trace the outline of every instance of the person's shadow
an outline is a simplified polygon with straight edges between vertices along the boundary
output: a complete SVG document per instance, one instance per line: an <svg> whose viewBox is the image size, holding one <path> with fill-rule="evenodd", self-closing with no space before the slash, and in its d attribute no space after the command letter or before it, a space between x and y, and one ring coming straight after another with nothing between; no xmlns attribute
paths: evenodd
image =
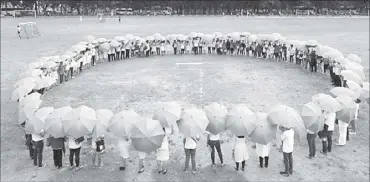
<svg viewBox="0 0 370 182"><path fill-rule="evenodd" d="M228 181L247 181L242 174L244 172L240 170L238 173L234 168L234 166L226 165L222 167L218 165L214 168L210 165L203 167L200 165L198 165L198 170L196 174L193 174L190 169L186 174L183 170L183 165L174 161L168 163L168 170L166 174L158 173L157 169L153 169L151 174L152 178L158 181L164 181L162 182L169 181L223 181L221 182Z"/></svg>

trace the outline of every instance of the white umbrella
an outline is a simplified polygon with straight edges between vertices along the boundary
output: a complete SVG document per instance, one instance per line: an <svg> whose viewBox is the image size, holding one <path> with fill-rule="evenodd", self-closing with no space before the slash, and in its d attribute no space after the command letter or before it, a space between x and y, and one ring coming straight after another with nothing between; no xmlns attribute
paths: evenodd
<svg viewBox="0 0 370 182"><path fill-rule="evenodd" d="M146 40L153 41L154 39L154 37L152 36L148 36L147 35Z"/></svg>
<svg viewBox="0 0 370 182"><path fill-rule="evenodd" d="M119 47L121 45L118 41L114 40L113 39L110 43L111 46L114 47Z"/></svg>
<svg viewBox="0 0 370 182"><path fill-rule="evenodd" d="M215 32L214 35L216 38L219 38L223 37L223 34L219 32Z"/></svg>
<svg viewBox="0 0 370 182"><path fill-rule="evenodd" d="M36 84L32 82L28 83L24 83L24 84L17 87L13 92L11 98L12 101L16 101L21 98L27 95L28 94L35 88Z"/></svg>
<svg viewBox="0 0 370 182"><path fill-rule="evenodd" d="M282 36L281 34L277 33L272 33L271 36L273 37L273 41L275 41L279 40Z"/></svg>
<svg viewBox="0 0 370 182"><path fill-rule="evenodd" d="M363 90L361 86L355 82L351 80L347 80L346 83L349 89L353 91L355 94L356 99L360 97L362 93Z"/></svg>
<svg viewBox="0 0 370 182"><path fill-rule="evenodd" d="M125 37L123 36L118 36L114 37L114 41L115 40L120 42L125 40Z"/></svg>
<svg viewBox="0 0 370 182"><path fill-rule="evenodd" d="M89 107L83 105L74 109L63 117L62 119L64 130L66 134L74 137L78 137L86 135L91 133L96 123L97 118L95 110Z"/></svg>
<svg viewBox="0 0 370 182"><path fill-rule="evenodd" d="M33 114L28 116L26 124L26 133L30 133L34 134L39 133L45 128L45 119L53 112L54 108L52 107L43 107L34 112Z"/></svg>
<svg viewBox="0 0 370 182"><path fill-rule="evenodd" d="M340 105L332 96L324 94L318 96L316 96L312 98L312 100L314 103L319 105L321 109L327 111L331 112L335 112L340 110Z"/></svg>
<svg viewBox="0 0 370 182"><path fill-rule="evenodd" d="M45 131L50 135L56 138L63 137L65 136L65 134L63 126L62 119L66 114L70 113L73 109L72 107L68 106L63 106L65 107L58 108L53 111L45 120Z"/></svg>
<svg viewBox="0 0 370 182"><path fill-rule="evenodd" d="M214 134L217 134L221 132L226 130L226 117L228 113L227 108L224 106L217 103L212 103L204 107L204 110L209 121L209 123L206 129L208 131Z"/></svg>
<svg viewBox="0 0 370 182"><path fill-rule="evenodd" d="M27 118L33 114L37 109L38 111L40 104L41 106L42 100L40 99L41 95L42 94L37 93L33 93L29 95L28 95L21 101L20 102L20 112L23 112L24 114ZM21 122L23 121L18 121Z"/></svg>
<svg viewBox="0 0 370 182"><path fill-rule="evenodd" d="M350 63L347 63L345 67L347 71L348 70L353 71L355 73L359 75L362 80L366 80L366 78L365 74L363 70L364 70L364 67L358 63L352 62L348 62Z"/></svg>
<svg viewBox="0 0 370 182"><path fill-rule="evenodd" d="M42 75L43 75L43 71L39 69L28 69L28 70L20 75L22 77L38 77Z"/></svg>
<svg viewBox="0 0 370 182"><path fill-rule="evenodd" d="M35 79L36 81L37 77L27 77L25 78L24 78L18 81L14 84L14 87L17 87L23 85L21 86L26 85L29 83L35 83Z"/></svg>
<svg viewBox="0 0 370 182"><path fill-rule="evenodd" d="M369 82L363 82L362 86L363 85L362 89L363 87L362 91L361 96L366 99L369 99L369 95L370 89Z"/></svg>
<svg viewBox="0 0 370 182"><path fill-rule="evenodd" d="M198 33L194 32L192 32L188 35L190 38L194 38L198 36Z"/></svg>
<svg viewBox="0 0 370 182"><path fill-rule="evenodd" d="M294 109L290 107L283 105L279 105L273 108L269 111L267 119L272 123L270 124L275 124L290 128L295 127L304 127L304 124L301 115Z"/></svg>
<svg viewBox="0 0 370 182"><path fill-rule="evenodd" d="M226 128L230 131L235 135L237 136L241 136L250 135L256 127L255 123L256 117L255 113L249 109L246 105L242 104L236 104L238 105L233 105L226 117Z"/></svg>
<svg viewBox="0 0 370 182"><path fill-rule="evenodd" d="M166 102L159 104L159 106L155 113L153 117L154 120L158 120L161 123L162 127L167 127L171 126L176 125L176 121L180 119L181 111L181 107L178 103L174 102Z"/></svg>
<svg viewBox="0 0 370 182"><path fill-rule="evenodd" d="M194 108L190 109L185 109L181 114L181 119L177 121L178 127L180 132L186 136L189 137L194 137L204 132L209 122L207 118L205 113L201 110Z"/></svg>
<svg viewBox="0 0 370 182"><path fill-rule="evenodd" d="M125 40L126 39L130 41L134 39L134 36L131 34L126 34L125 36Z"/></svg>
<svg viewBox="0 0 370 182"><path fill-rule="evenodd" d="M317 46L318 44L319 43L315 40L308 40L306 43L307 46Z"/></svg>
<svg viewBox="0 0 370 182"><path fill-rule="evenodd" d="M107 130L109 123L110 119L113 117L113 113L111 110L103 109L97 109L96 112L96 116L97 118L95 126L93 130L93 135L95 135L97 137L104 136L107 131Z"/></svg>
<svg viewBox="0 0 370 182"><path fill-rule="evenodd" d="M257 36L258 35L252 34L248 36L248 41L251 42L255 42L257 40Z"/></svg>
<svg viewBox="0 0 370 182"><path fill-rule="evenodd" d="M107 42L107 39L105 38L98 38L96 41L99 43L103 43Z"/></svg>
<svg viewBox="0 0 370 182"><path fill-rule="evenodd" d="M341 95L347 95L351 97L352 99L353 97L353 100L357 99L355 92L348 88L342 87L335 87L331 89L330 92L336 96Z"/></svg>
<svg viewBox="0 0 370 182"><path fill-rule="evenodd" d="M350 61L361 64L362 62L361 58L357 55L353 54L349 54L346 56Z"/></svg>
<svg viewBox="0 0 370 182"><path fill-rule="evenodd" d="M35 85L36 83L35 89L38 89L47 88L51 86L55 83L56 83L56 79L52 77L46 76L48 77L45 77L39 78L35 80Z"/></svg>
<svg viewBox="0 0 370 182"><path fill-rule="evenodd" d="M86 37L85 35L85 39L88 43L92 43L93 40L94 42L95 38L95 37L91 35L87 35Z"/></svg>
<svg viewBox="0 0 370 182"><path fill-rule="evenodd" d="M139 119L140 121L140 116L135 112L132 110L124 110L114 115L111 119L109 123L108 129L115 135L119 137L126 137L130 135L133 126Z"/></svg>
<svg viewBox="0 0 370 182"><path fill-rule="evenodd" d="M362 82L362 80L360 76L356 73L352 71L348 70L345 70L341 71L341 73L342 77L343 75L344 80L351 80L359 84L363 83Z"/></svg>

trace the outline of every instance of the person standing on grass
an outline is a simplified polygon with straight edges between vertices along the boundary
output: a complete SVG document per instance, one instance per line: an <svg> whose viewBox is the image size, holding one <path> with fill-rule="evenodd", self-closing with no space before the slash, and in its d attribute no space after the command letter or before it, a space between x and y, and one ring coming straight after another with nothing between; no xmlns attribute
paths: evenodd
<svg viewBox="0 0 370 182"><path fill-rule="evenodd" d="M166 174L167 172L167 168L166 163L169 159L169 135L174 133L172 128L163 128L163 130L165 133L165 135L162 141L161 147L156 151L156 156L158 169L158 173L161 173ZM173 131L170 131L171 130Z"/></svg>
<svg viewBox="0 0 370 182"><path fill-rule="evenodd" d="M283 58L284 61L288 62L287 51L288 51L286 45L287 44L283 44L282 48Z"/></svg>
<svg viewBox="0 0 370 182"><path fill-rule="evenodd" d="M197 171L195 158L196 154L197 141L198 142L200 138L198 134L195 138L193 137L185 137L183 141L184 145L185 155L185 165L184 172L187 173L189 166L189 162L191 158L192 168L192 172L194 175Z"/></svg>
<svg viewBox="0 0 370 182"><path fill-rule="evenodd" d="M57 70L59 77L59 84L62 84L64 82L65 72L65 66L63 65L63 61L59 63L58 70Z"/></svg>
<svg viewBox="0 0 370 182"><path fill-rule="evenodd" d="M122 45L120 47L120 60L126 59L125 58L125 42L122 42Z"/></svg>
<svg viewBox="0 0 370 182"><path fill-rule="evenodd" d="M99 167L99 168L103 166L101 158L102 156L102 152L103 154L105 149L104 136L99 136L101 137L97 137L95 141L93 142L95 142L96 150L94 153L93 158L93 165L95 168L96 164L96 158L98 159L98 163L97 167Z"/></svg>
<svg viewBox="0 0 370 182"><path fill-rule="evenodd" d="M198 48L199 46L198 52L199 54L203 54L203 43L204 45L202 38L199 37L199 44Z"/></svg>
<svg viewBox="0 0 370 182"><path fill-rule="evenodd" d="M330 62L329 58L323 58L323 62L324 66L323 64L323 70L326 75L328 69L329 70L330 70L329 66L330 68Z"/></svg>
<svg viewBox="0 0 370 182"><path fill-rule="evenodd" d="M123 138L125 139L120 139L118 143L118 146L119 150L122 163L122 164L119 168L119 170L124 171L126 169L127 165L127 160L129 157L129 150L131 143L130 138L128 137Z"/></svg>
<svg viewBox="0 0 370 182"><path fill-rule="evenodd" d="M126 60L127 59L131 58L130 57L130 49L131 51L130 45L131 45L129 41L125 44Z"/></svg>
<svg viewBox="0 0 370 182"><path fill-rule="evenodd" d="M96 60L96 54L97 50L96 52L96 47L92 45L90 45L91 49L91 60L92 66L95 66Z"/></svg>
<svg viewBox="0 0 370 182"><path fill-rule="evenodd" d="M308 129L307 130L307 138L309 150L309 154L308 158L311 159L315 157L316 147L315 145L316 133Z"/></svg>
<svg viewBox="0 0 370 182"><path fill-rule="evenodd" d="M339 146L343 146L345 145L347 140L349 139L347 135L348 135L348 123L347 123L343 121L338 119L338 125L339 133L339 137L337 145Z"/></svg>
<svg viewBox="0 0 370 182"><path fill-rule="evenodd" d="M44 144L44 137L45 133L43 129L40 133L36 134L32 134L32 139L34 151L33 154L34 166L38 166L39 168L43 167L42 160L42 156Z"/></svg>
<svg viewBox="0 0 370 182"><path fill-rule="evenodd" d="M161 48L160 50L161 46L159 40L157 40L156 43L156 51L157 55L160 55L161 53Z"/></svg>
<svg viewBox="0 0 370 182"><path fill-rule="evenodd" d="M247 146L245 138L245 136L237 136L235 140L233 152L234 158L236 165L235 170L238 171L239 171L239 167L240 163L242 164L241 169L243 172L245 169L246 160L250 159L249 158L249 155Z"/></svg>
<svg viewBox="0 0 370 182"><path fill-rule="evenodd" d="M312 50L310 54L310 68L311 72L317 72L317 56L315 50Z"/></svg>
<svg viewBox="0 0 370 182"><path fill-rule="evenodd" d="M294 144L294 130L290 128L285 128L287 127L280 126L280 130L283 132L281 136L282 144L280 148L282 150L284 159L285 170L284 172L280 172L281 175L288 177L288 176L293 174L293 156L292 156Z"/></svg>
<svg viewBox="0 0 370 182"><path fill-rule="evenodd" d="M185 54L185 41L181 41L181 55Z"/></svg>
<svg viewBox="0 0 370 182"><path fill-rule="evenodd" d="M208 133L207 138L207 146L211 149L211 153L212 167L216 167L215 162L215 149L216 149L221 163L221 167L223 167L225 165L223 159L223 157L220 145L221 145L220 140L220 134L217 134L215 135L211 133Z"/></svg>
<svg viewBox="0 0 370 182"><path fill-rule="evenodd" d="M59 169L63 168L62 167L63 148L65 147L64 142L65 142L65 138L64 137L56 138L52 136L48 136L50 137L47 140L47 146L52 148L53 150L53 156L54 164L55 168Z"/></svg>
<svg viewBox="0 0 370 182"><path fill-rule="evenodd" d="M75 170L77 170L81 169L80 162L80 154L82 143L80 142L84 141L84 137L75 138L73 137L69 137L68 140L68 144L70 152L69 155L70 168L73 169L74 167L74 157L75 159L76 166Z"/></svg>
<svg viewBox="0 0 370 182"><path fill-rule="evenodd" d="M18 24L17 26L17 33L20 39L21 39L21 28Z"/></svg>
<svg viewBox="0 0 370 182"><path fill-rule="evenodd" d="M141 173L145 171L144 162L145 156L146 158L146 153L144 152L140 152L139 150L138 154L139 152L139 168L138 173Z"/></svg>
<svg viewBox="0 0 370 182"><path fill-rule="evenodd" d="M172 44L174 52L174 55L178 54L177 53L177 47L178 41L176 40L174 40L173 44Z"/></svg>
<svg viewBox="0 0 370 182"><path fill-rule="evenodd" d="M270 150L271 146L271 145L270 141L269 143L265 145L256 143L256 153L259 157L260 168L263 168L263 165L266 169L268 167L269 155Z"/></svg>
<svg viewBox="0 0 370 182"><path fill-rule="evenodd" d="M322 154L327 155L327 152L331 152L332 144L332 134L334 130L334 128L336 117L336 113L334 112L323 111L323 115L325 120L324 124L324 128L322 133L325 134L322 136L326 136L326 140L323 140L323 149L321 152Z"/></svg>
<svg viewBox="0 0 370 182"><path fill-rule="evenodd" d="M118 19L119 23L121 23L121 16L119 16Z"/></svg>
<svg viewBox="0 0 370 182"><path fill-rule="evenodd" d="M119 61L120 59L120 50L121 52L120 47L119 45L118 47L114 48L115 52L116 61Z"/></svg>
<svg viewBox="0 0 370 182"><path fill-rule="evenodd" d="M353 119L350 123L351 127L351 132L348 133L350 134L354 134L355 136L356 132L356 123L358 118L359 110L360 105L358 105L362 102L361 101L360 99L356 99L355 102L356 107L355 116L354 121Z"/></svg>
<svg viewBox="0 0 370 182"><path fill-rule="evenodd" d="M27 148L29 151L30 158L33 160L34 158L34 151L32 139L32 134L27 134L27 132L25 130L25 125L26 121L24 121L21 125L23 129L25 132L25 137L26 141L25 144L27 147Z"/></svg>
<svg viewBox="0 0 370 182"><path fill-rule="evenodd" d="M199 43L197 39L194 39L193 42L193 50L195 55L199 54L198 53L199 47Z"/></svg>

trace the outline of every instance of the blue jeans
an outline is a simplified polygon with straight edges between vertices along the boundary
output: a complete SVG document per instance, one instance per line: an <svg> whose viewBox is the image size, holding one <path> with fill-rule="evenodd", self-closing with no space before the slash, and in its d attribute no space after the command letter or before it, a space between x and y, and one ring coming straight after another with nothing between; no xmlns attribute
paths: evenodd
<svg viewBox="0 0 370 182"><path fill-rule="evenodd" d="M196 170L196 160L195 162L196 149L186 149L185 147L185 156L186 154L185 163L185 169L186 171L189 167L189 163L191 157L192 169L192 170Z"/></svg>

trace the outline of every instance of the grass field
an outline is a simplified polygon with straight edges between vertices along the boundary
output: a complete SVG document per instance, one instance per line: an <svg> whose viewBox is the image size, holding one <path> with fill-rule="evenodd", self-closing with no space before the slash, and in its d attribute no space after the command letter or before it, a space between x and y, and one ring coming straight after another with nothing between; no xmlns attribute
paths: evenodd
<svg viewBox="0 0 370 182"><path fill-rule="evenodd" d="M351 135L351 139L345 147L334 146L332 153L325 157L320 154L321 145L317 138L317 158L312 160L307 159L308 152L307 141L296 143L294 155L294 175L288 178L281 176L278 171L283 170L282 155L273 147L270 154L270 165L268 169L260 169L254 149L249 148L250 158L245 172L234 172L231 157L232 140L228 134L222 134L222 145L226 166L215 170L211 168L210 154L205 145L205 137L202 138L197 151L197 163L200 170L196 175L182 173L184 158L180 134L171 135L169 171L166 175L158 175L156 171L155 154L150 155L146 160L146 171L140 175L136 173L138 160L135 151L131 150L131 160L126 172L118 171L118 160L116 142L113 136L106 136L108 151L103 157L104 165L100 170L91 168L91 156L88 148L82 148L82 164L87 166L77 172L66 169L59 171L52 170L52 150L44 147L44 159L47 166L39 170L34 168L24 145L23 133L16 125L16 104L9 100L13 87L20 73L26 70L27 64L43 56L49 56L62 53L72 45L82 40L86 34L108 38L129 33L141 36L146 36L158 32L162 34L175 33L204 32L202 33L245 31L253 33L279 33L289 38L303 40L315 39L322 44L337 48L345 54L351 53L358 54L364 61L364 67L369 68L369 18L290 18L286 19L276 18L213 17L125 17L120 25L116 19L109 19L103 24L97 24L95 18L84 18L83 23L77 18L2 19L1 34L1 172L1 181L188 181L351 181L369 181L369 123L368 105L362 103L357 135ZM277 104L284 104L300 110L302 105L310 100L312 95L322 92L328 93L331 87L329 78L322 74L312 74L295 65L267 60L252 59L236 56L231 57L210 55L200 56L158 56L142 59L134 59L111 63L105 63L86 71L74 79L48 92L43 98L43 105L58 107L67 105L76 106L83 104L95 108L105 108L117 112L130 107L142 115L150 117L157 102L164 101L177 101L185 107L195 106L202 107L211 102L221 102L227 106L234 103L245 103L256 111L267 112L269 108ZM16 29L17 22L36 21L43 36L26 40L17 40ZM202 65L176 65L181 62L202 62ZM68 157L64 157L64 166L68 165ZM333 139L338 139L337 128Z"/></svg>

